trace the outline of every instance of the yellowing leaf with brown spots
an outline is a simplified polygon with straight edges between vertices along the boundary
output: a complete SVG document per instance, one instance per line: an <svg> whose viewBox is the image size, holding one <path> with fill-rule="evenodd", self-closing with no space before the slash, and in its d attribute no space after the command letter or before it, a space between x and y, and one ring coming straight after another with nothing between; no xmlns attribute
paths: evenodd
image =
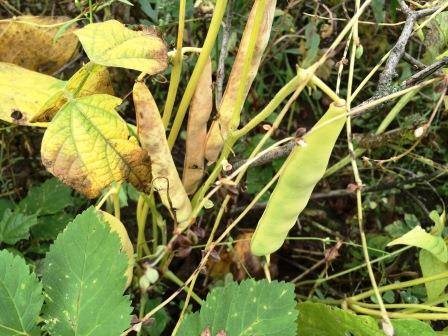
<svg viewBox="0 0 448 336"><path fill-rule="evenodd" d="M80 97L102 93L112 95L114 95L114 91L112 87L111 80L107 68L101 65L96 64L89 62L81 68L65 83L65 87L61 90L52 94L45 104L40 108L39 113L32 118L31 122L43 122L50 121L60 108L66 103L68 99L75 96Z"/></svg>
<svg viewBox="0 0 448 336"><path fill-rule="evenodd" d="M0 62L0 119L12 123L23 125L29 125L31 121L44 105L50 96L59 92L64 87L64 82L52 77L20 67L14 64L4 63ZM31 124L35 125L39 126L39 124Z"/></svg>
<svg viewBox="0 0 448 336"><path fill-rule="evenodd" d="M47 17L21 16L14 19L0 22L0 61L5 62L13 63L28 69L44 73L51 74L58 70L71 59L76 51L78 42L76 37L73 33L74 28L67 29L55 43L54 38L61 26L48 27L51 25L59 24L70 20L66 17Z"/></svg>
<svg viewBox="0 0 448 336"><path fill-rule="evenodd" d="M134 250L133 246L126 229L122 222L117 218L109 213L104 211L99 211L99 213L107 224L108 224L111 230L112 231L117 233L120 239L121 245L121 250L127 255L128 259L128 267L126 271L126 279L127 277L126 289L131 284L133 275L133 267L135 262L134 255Z"/></svg>
<svg viewBox="0 0 448 336"><path fill-rule="evenodd" d="M110 20L105 22L90 24L75 32L89 58L92 62L106 66L120 67L137 70L149 74L153 74L161 72L166 69L168 64L167 49L163 40L150 31L134 31L125 27L123 24L115 20Z"/></svg>
<svg viewBox="0 0 448 336"><path fill-rule="evenodd" d="M192 209L190 201L181 181L171 154L166 137L165 129L157 106L150 92L144 83L140 82L136 82L133 89L133 98L136 112L137 122L137 129L140 142L143 148L148 152L151 159L151 165L153 177L153 185L158 192L163 203L177 221L179 230L185 229L189 224L188 220L191 214Z"/></svg>
<svg viewBox="0 0 448 336"><path fill-rule="evenodd" d="M56 115L46 131L42 140L41 153L43 164L51 173L76 190L91 198L97 197L104 188L114 181L120 181L127 180L140 190L147 190L151 180L149 155L137 143L136 138L129 138L129 132L126 124L114 108L121 103L121 99L106 94L97 94L68 101Z"/></svg>

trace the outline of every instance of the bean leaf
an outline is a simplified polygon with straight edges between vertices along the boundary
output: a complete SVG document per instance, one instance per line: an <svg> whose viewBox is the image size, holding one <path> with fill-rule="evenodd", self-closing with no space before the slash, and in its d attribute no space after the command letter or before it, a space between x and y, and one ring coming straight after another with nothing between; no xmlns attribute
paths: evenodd
<svg viewBox="0 0 448 336"><path fill-rule="evenodd" d="M448 271L448 264L443 262L442 262L429 252L425 250L421 250L419 256L419 261L423 276L426 277L436 275ZM445 290L448 284L448 278L444 278L439 280L427 282L425 284L427 295L429 301L433 301L437 299Z"/></svg>
<svg viewBox="0 0 448 336"><path fill-rule="evenodd" d="M76 217L58 237L50 249L45 260L43 283L46 295L46 304L44 310L44 316L47 329L51 335L62 335L85 336L90 335L103 336L118 335L129 326L131 318L130 314L131 310L129 297L122 295L126 282L124 274L127 268L127 259L125 254L120 251L121 245L117 234L110 231L107 225L94 208L90 208Z"/></svg>
<svg viewBox="0 0 448 336"><path fill-rule="evenodd" d="M89 96L70 100L56 115L44 135L41 150L42 161L45 167L54 175L78 191L90 198L97 197L104 188L114 181L128 180L140 190L146 190L150 182L150 161L146 152L141 149L134 138L129 138L129 132L126 124L114 109L122 101L118 98L103 94Z"/></svg>
<svg viewBox="0 0 448 336"><path fill-rule="evenodd" d="M100 23L90 24L75 32L79 39L90 60L95 63L107 66L120 67L137 70L150 74L162 72L168 66L167 49L163 40L150 31L134 31L125 27L123 24L115 20L110 20Z"/></svg>
<svg viewBox="0 0 448 336"><path fill-rule="evenodd" d="M0 335L6 336L23 335L30 335L37 323L37 320L43 303L42 286L39 282L34 274L30 274L29 268L21 257L15 256L6 250L0 251Z"/></svg>
<svg viewBox="0 0 448 336"><path fill-rule="evenodd" d="M49 17L21 16L11 20L2 20L0 23L0 61L5 62L13 63L28 69L49 74L51 74L58 70L69 61L76 51L78 43L76 36L73 33L74 27L68 27L60 35L56 43L54 40L59 31L59 24L69 20L67 17ZM52 24L52 28L47 26Z"/></svg>
<svg viewBox="0 0 448 336"><path fill-rule="evenodd" d="M5 63L0 62L0 119L10 123L25 125L30 125L31 121L44 105L50 96L60 91L64 87L64 82L57 79L37 72L31 71L13 64Z"/></svg>
<svg viewBox="0 0 448 336"><path fill-rule="evenodd" d="M447 247L443 238L439 236L435 236L428 233L420 226L417 226L401 237L394 240L386 246L405 245L418 247L428 251L433 255L439 260L444 263L448 262L448 252Z"/></svg>

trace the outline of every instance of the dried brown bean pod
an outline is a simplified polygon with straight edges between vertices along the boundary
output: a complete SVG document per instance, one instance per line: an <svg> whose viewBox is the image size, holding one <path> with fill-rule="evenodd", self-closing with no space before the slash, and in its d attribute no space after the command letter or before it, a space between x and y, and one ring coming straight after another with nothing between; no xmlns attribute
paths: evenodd
<svg viewBox="0 0 448 336"><path fill-rule="evenodd" d="M244 61L250 41L250 37L254 24L256 10L260 0L256 0L251 10L239 47L227 84L218 112L218 118L212 124L207 136L205 155L208 162L215 162L222 148L231 126L232 114L234 110L234 105L237 100L238 90L240 82L240 77L243 70ZM242 103L237 108L240 113L250 88L257 73L264 52L269 40L276 6L276 0L268 0L266 4L266 9L264 13L262 22L255 47Z"/></svg>
<svg viewBox="0 0 448 336"><path fill-rule="evenodd" d="M204 174L205 164L205 145L207 133L207 125L213 106L212 77L212 69L211 60L209 59L200 78L191 102L187 127L186 148L182 181L187 193L191 194L195 192Z"/></svg>
<svg viewBox="0 0 448 336"><path fill-rule="evenodd" d="M137 131L142 148L147 151L151 159L151 167L153 179L153 185L158 192L163 203L175 218L180 227L184 227L188 224L188 220L192 210L190 201L181 181L177 171L167 142L166 135L161 116L153 97L146 85L142 82L135 82L133 90L133 98L136 112L137 124Z"/></svg>

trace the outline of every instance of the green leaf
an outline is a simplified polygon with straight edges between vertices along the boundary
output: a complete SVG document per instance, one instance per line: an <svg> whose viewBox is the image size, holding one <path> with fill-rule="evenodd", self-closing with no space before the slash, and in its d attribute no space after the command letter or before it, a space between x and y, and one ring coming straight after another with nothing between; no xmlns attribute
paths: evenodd
<svg viewBox="0 0 448 336"><path fill-rule="evenodd" d="M299 312L298 325L298 336L345 336L349 335L354 336L384 336L384 334L378 327L377 321L371 317L367 316L358 316L350 312L334 307L318 303L305 302L298 305Z"/></svg>
<svg viewBox="0 0 448 336"><path fill-rule="evenodd" d="M29 268L21 257L16 256L3 249L0 253L0 335L5 336L28 335L32 332L35 326L43 303L42 286L39 282L34 274L30 274Z"/></svg>
<svg viewBox="0 0 448 336"><path fill-rule="evenodd" d="M423 276L426 277L439 274L448 271L448 264L443 262L442 262L429 252L425 250L421 250L419 256L419 261ZM448 284L448 278L444 278L446 279L442 279L425 283L427 294L428 301L432 301L437 299L443 293Z"/></svg>
<svg viewBox="0 0 448 336"><path fill-rule="evenodd" d="M6 198L0 198L0 217L3 217L4 212L8 209L10 209L14 207L14 203L8 199Z"/></svg>
<svg viewBox="0 0 448 336"><path fill-rule="evenodd" d="M424 322L418 320L412 319L402 319L398 320L392 320L393 328L394 326L395 336L437 336L436 332L432 329L430 325Z"/></svg>
<svg viewBox="0 0 448 336"><path fill-rule="evenodd" d="M232 283L223 287L214 288L207 297L206 301L202 306L200 312L187 315L179 330L178 336L199 336L208 326L212 336L223 330L228 336L254 335L261 336L291 336L296 334L296 326L295 321L297 317L294 289L293 284L274 281L270 283L266 280L256 281L251 279L239 283Z"/></svg>
<svg viewBox="0 0 448 336"><path fill-rule="evenodd" d="M79 39L90 60L95 63L107 66L121 67L136 70L150 74L160 73L166 69L168 65L167 49L162 39L149 31L134 31L125 27L123 24L115 20L110 20L105 22L90 24L75 32Z"/></svg>
<svg viewBox="0 0 448 336"><path fill-rule="evenodd" d="M47 180L43 183L30 189L27 195L18 205L20 210L27 214L34 214L43 215L54 214L60 212L72 203L72 190L55 178L52 178Z"/></svg>
<svg viewBox="0 0 448 336"><path fill-rule="evenodd" d="M18 212L14 212L10 209L6 209L0 222L0 243L4 243L12 245L16 243L21 240L29 238L29 229L37 223L37 219L35 215L28 216Z"/></svg>
<svg viewBox="0 0 448 336"><path fill-rule="evenodd" d="M385 4L385 0L373 0L371 3L372 10L375 18L375 20L378 24L379 23L383 22L385 19L385 9L384 11Z"/></svg>
<svg viewBox="0 0 448 336"><path fill-rule="evenodd" d="M54 175L78 191L90 198L97 197L103 189L113 182L128 180L140 190L146 190L151 182L150 162L147 152L140 148L135 138L129 138L129 132L126 124L114 108L122 101L118 98L103 94L96 94L69 101L56 115L44 135L41 148L42 163Z"/></svg>
<svg viewBox="0 0 448 336"><path fill-rule="evenodd" d="M421 248L431 253L442 262L446 263L448 260L448 252L447 247L442 237L432 235L428 233L420 226L416 226L416 227L401 237L394 240L388 244L388 246L399 245L399 244L404 245L413 246Z"/></svg>
<svg viewBox="0 0 448 336"><path fill-rule="evenodd" d="M170 316L164 308L162 308L155 313L153 317L154 317L154 323L147 326L144 325L142 328L149 336L159 336L162 334L171 318ZM152 299L147 302L145 309L146 313L153 309L161 303L161 299Z"/></svg>
<svg viewBox="0 0 448 336"><path fill-rule="evenodd" d="M431 231L431 234L441 236L445 227L446 218L446 214L444 210L441 215L435 210L434 210L430 212L429 216L434 223L434 226Z"/></svg>
<svg viewBox="0 0 448 336"><path fill-rule="evenodd" d="M77 216L57 238L46 257L43 278L43 282L46 295L46 304L44 310L44 315L48 330L51 335L74 336L111 336L118 335L129 326L131 309L128 296L122 296L126 281L124 274L127 268L127 258L125 254L120 252L121 246L118 234L110 232L107 225L99 216L95 208L90 208Z"/></svg>
<svg viewBox="0 0 448 336"><path fill-rule="evenodd" d="M312 64L315 60L317 56L319 50L320 38L319 34L317 32L317 28L314 22L310 22L305 28L306 53L304 59L302 63L302 67L306 68Z"/></svg>
<svg viewBox="0 0 448 336"><path fill-rule="evenodd" d="M31 234L33 238L39 240L55 240L59 233L63 231L67 224L73 220L74 216L65 212L61 212L53 215L40 216L37 220L37 224L31 228Z"/></svg>

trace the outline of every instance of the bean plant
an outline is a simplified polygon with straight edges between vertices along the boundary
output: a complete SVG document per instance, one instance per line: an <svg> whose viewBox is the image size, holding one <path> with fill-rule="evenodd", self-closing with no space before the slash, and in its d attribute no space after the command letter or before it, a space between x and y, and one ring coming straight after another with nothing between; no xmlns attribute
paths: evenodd
<svg viewBox="0 0 448 336"><path fill-rule="evenodd" d="M399 39L377 64L369 64L367 73L360 75L357 67L364 62L364 23L377 27L384 21L384 1L358 0L316 5L324 8L344 6L346 19L329 18L319 35L313 22L323 17L310 13L310 24L293 36L301 41L305 56L297 61L277 93L269 89L266 106L254 105L250 94L270 56L268 48L289 35L275 28L300 1L255 0L242 4L232 0L163 2L157 1L88 1L74 1L77 17L12 16L0 19L0 118L5 130L16 127L26 132L41 132L39 161L52 178L30 189L22 200L0 198L0 335L11 335L214 335L304 335L439 335L427 321L447 321L448 254L443 200L428 210L427 228L413 224L377 249L369 240L365 230L366 194L371 186L363 182L366 167L376 166L385 171L412 151L426 138L439 111L444 107L447 86L448 2L440 0L422 3L400 0L390 5L396 15L405 18ZM310 200L318 197L327 177L342 172L349 183L344 193L353 197L356 243L339 235L329 248L329 238L317 238L325 247L325 258L300 274L278 279L276 269L283 245L304 237L290 237L297 227L305 226ZM366 123L370 112L384 116L372 137L395 136L386 130L414 98L436 92L429 119L411 127L411 147L387 159L368 159L368 148L353 133L360 119ZM226 246L235 256L238 252L260 271L254 278L212 282L208 292L197 292L198 284L224 262ZM375 273L374 264L416 254L422 271L406 281L387 282ZM252 170L266 163L278 163L273 173L241 207L233 203ZM320 288L329 281L360 269L369 287L347 288L344 298L323 294ZM331 275L331 262L337 261L342 244L357 247L363 263ZM113 6L144 12L149 19L138 25L126 24L110 17ZM193 10L202 11L207 29L200 41L192 41L187 27ZM244 31L233 36L237 51L234 57L227 56L232 33L231 16L236 7L244 9ZM309 124L293 113L297 105L314 96L316 122ZM425 41L427 50L421 61L405 52L409 39ZM195 248L201 248L200 259L191 258L188 274L177 270L178 260L190 255ZM425 300L395 302L397 295L423 288ZM417 155L414 159L437 170L437 178L447 173L447 166ZM417 69L397 80L398 64L406 57ZM126 95L118 92L116 78L131 77L132 85ZM169 25L176 28L176 39L168 42L162 28ZM300 126L286 134L279 136L278 129L286 123ZM242 226L247 229L242 243L231 236ZM426 33L437 35L437 48L428 45ZM325 265L316 280L300 280ZM303 295L301 287L312 284L310 295ZM319 48L320 35L327 37L326 46ZM324 71L333 66L334 82ZM313 224L325 232L332 232L324 224ZM177 287L166 291L165 280ZM262 213L254 217L253 209L262 207ZM376 87L368 98L366 87ZM167 91L160 92L165 79ZM241 158L241 146L248 148Z"/></svg>

